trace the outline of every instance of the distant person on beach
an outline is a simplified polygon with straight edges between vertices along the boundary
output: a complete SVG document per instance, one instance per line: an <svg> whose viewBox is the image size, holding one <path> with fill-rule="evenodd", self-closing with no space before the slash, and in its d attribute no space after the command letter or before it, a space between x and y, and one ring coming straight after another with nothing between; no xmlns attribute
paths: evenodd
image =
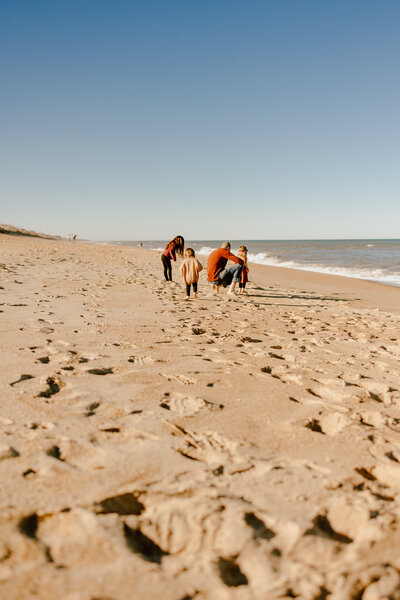
<svg viewBox="0 0 400 600"><path fill-rule="evenodd" d="M234 295L236 284L240 281L243 268L243 260L237 257L230 252L231 246L229 242L224 242L221 247L213 251L209 256L207 268L209 281L212 285L213 291L219 292L220 287L230 285L228 292L229 295ZM228 259L236 264L226 269L226 266Z"/></svg>
<svg viewBox="0 0 400 600"><path fill-rule="evenodd" d="M185 257L180 267L181 272L183 280L186 285L186 300L190 299L191 286L193 286L193 297L197 299L197 285L199 278L200 272L203 268L202 264L195 258L195 251L191 248L186 248L184 255Z"/></svg>
<svg viewBox="0 0 400 600"><path fill-rule="evenodd" d="M163 253L161 257L164 269L164 276L166 281L172 281L172 272L171 259L176 262L176 255L183 257L184 247L184 238L180 235L175 237L172 241L168 242Z"/></svg>
<svg viewBox="0 0 400 600"><path fill-rule="evenodd" d="M246 285L248 281L248 274L249 270L247 264L247 255L248 249L244 246L240 246L238 250L238 257L242 259L243 261L243 268L240 281L239 282L239 293L245 294L247 293L245 289Z"/></svg>

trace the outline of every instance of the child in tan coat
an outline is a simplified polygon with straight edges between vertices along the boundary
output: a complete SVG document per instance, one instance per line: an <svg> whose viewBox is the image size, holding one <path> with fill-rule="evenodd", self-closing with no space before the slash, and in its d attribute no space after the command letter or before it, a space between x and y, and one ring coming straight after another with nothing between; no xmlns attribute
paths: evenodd
<svg viewBox="0 0 400 600"><path fill-rule="evenodd" d="M183 280L186 285L186 292L187 294L186 299L190 299L190 295L191 285L193 286L193 297L197 299L197 283L199 279L199 273L203 268L201 264L195 257L195 251L191 248L186 248L184 255L185 257L180 267L181 272Z"/></svg>

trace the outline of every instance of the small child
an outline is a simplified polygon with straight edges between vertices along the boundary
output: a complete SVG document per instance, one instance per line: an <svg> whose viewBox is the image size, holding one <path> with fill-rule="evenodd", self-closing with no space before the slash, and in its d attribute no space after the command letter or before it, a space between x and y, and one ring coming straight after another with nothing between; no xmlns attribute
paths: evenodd
<svg viewBox="0 0 400 600"><path fill-rule="evenodd" d="M187 248L184 253L184 259L180 267L181 272L183 280L186 285L186 294L187 292L186 300L190 299L190 295L191 285L193 285L193 297L197 299L197 283L199 279L199 274L203 267L199 261L195 257L195 251L191 248Z"/></svg>
<svg viewBox="0 0 400 600"><path fill-rule="evenodd" d="M247 293L245 289L246 284L248 280L248 274L249 270L247 264L247 248L244 246L240 246L238 250L238 257L242 259L244 264L240 282L239 283L239 293L245 294Z"/></svg>

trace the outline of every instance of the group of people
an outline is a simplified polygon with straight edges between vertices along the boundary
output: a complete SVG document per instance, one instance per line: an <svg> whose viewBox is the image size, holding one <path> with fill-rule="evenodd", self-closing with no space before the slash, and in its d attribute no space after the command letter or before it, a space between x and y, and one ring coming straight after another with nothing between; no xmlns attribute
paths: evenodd
<svg viewBox="0 0 400 600"><path fill-rule="evenodd" d="M209 255L207 267L207 271L208 279L214 292L218 293L221 287L225 287L229 286L228 295L235 295L235 288L239 284L239 293L246 293L245 287L248 280L247 249L245 246L240 246L238 250L238 257L231 253L231 246L229 242L224 242L221 247L215 250ZM197 299L197 286L200 273L203 269L202 265L195 256L195 251L191 248L184 248L184 238L180 235L168 242L161 257L164 269L164 276L166 281L172 281L172 261L176 261L176 256L180 256L184 259L181 264L180 269L184 283L186 284L186 299L190 299L191 288L193 288L193 297ZM228 267L225 265L231 260L234 264Z"/></svg>

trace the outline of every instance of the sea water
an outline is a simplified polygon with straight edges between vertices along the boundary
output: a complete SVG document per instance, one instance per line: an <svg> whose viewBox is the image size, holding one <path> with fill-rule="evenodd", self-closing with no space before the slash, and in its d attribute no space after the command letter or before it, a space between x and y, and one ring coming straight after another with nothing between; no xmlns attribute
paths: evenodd
<svg viewBox="0 0 400 600"><path fill-rule="evenodd" d="M231 240L231 251L235 254L240 245L245 245L248 250L248 262L273 266L311 271L342 276L369 280L388 285L400 286L400 239L378 239L348 240ZM221 245L223 240L185 240L185 247L192 247L197 255L205 257ZM143 241L143 248L161 251L165 248L166 241ZM134 241L116 243L127 245L138 246L140 242Z"/></svg>

